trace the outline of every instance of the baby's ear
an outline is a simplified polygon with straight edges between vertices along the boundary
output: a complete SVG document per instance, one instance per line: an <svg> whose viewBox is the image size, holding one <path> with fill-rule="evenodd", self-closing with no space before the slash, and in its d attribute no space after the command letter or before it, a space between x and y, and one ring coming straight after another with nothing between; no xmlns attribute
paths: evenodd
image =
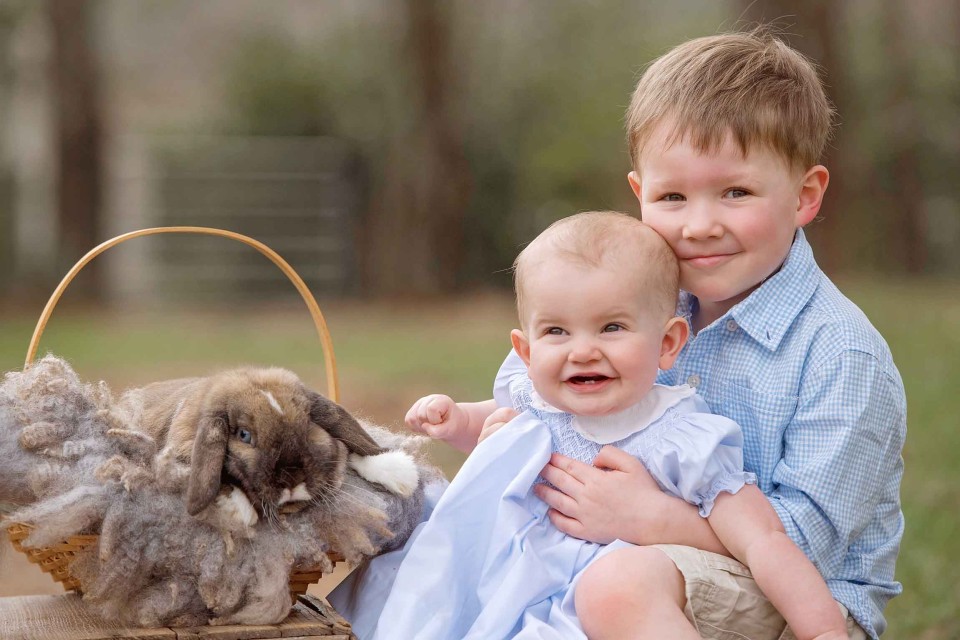
<svg viewBox="0 0 960 640"><path fill-rule="evenodd" d="M513 348L528 367L530 363L530 344L524 332L518 329L511 330L511 341Z"/></svg>
<svg viewBox="0 0 960 640"><path fill-rule="evenodd" d="M689 326L684 318L675 316L668 321L665 327L661 347L658 367L662 370L666 370L671 368L688 338L689 334Z"/></svg>

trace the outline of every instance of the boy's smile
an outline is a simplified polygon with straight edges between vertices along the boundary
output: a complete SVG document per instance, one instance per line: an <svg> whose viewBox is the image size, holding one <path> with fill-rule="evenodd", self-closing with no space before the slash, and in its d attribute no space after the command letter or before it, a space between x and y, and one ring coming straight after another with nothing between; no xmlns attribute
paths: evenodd
<svg viewBox="0 0 960 640"><path fill-rule="evenodd" d="M640 202L643 220L665 238L680 260L680 286L698 297L701 315L693 320L698 330L724 314L778 270L789 252L797 228L804 226L816 215L828 177L826 169L818 165L804 172L790 167L785 159L766 147L751 148L745 156L729 134L714 151L704 153L686 138L667 144L668 127L661 125L655 133L635 172L630 174L630 182Z"/></svg>

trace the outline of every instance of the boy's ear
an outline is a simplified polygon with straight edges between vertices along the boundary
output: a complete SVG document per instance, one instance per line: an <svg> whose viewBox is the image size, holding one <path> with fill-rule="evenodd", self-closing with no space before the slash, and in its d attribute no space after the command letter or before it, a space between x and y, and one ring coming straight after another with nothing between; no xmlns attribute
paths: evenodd
<svg viewBox="0 0 960 640"><path fill-rule="evenodd" d="M661 346L660 355L658 366L659 370L666 370L671 368L688 338L689 334L689 327L685 319L676 315L668 321L665 328Z"/></svg>
<svg viewBox="0 0 960 640"><path fill-rule="evenodd" d="M807 170L802 179L798 201L798 206L795 223L798 228L806 225L815 218L821 207L823 198L829 182L829 171L822 165L817 165Z"/></svg>
<svg viewBox="0 0 960 640"><path fill-rule="evenodd" d="M530 345L524 333L518 329L511 330L511 342L514 349L526 365L529 367L530 363Z"/></svg>
<svg viewBox="0 0 960 640"><path fill-rule="evenodd" d="M628 181L633 192L638 200L639 201L641 200L642 184L639 176L636 171L630 171L627 176Z"/></svg>

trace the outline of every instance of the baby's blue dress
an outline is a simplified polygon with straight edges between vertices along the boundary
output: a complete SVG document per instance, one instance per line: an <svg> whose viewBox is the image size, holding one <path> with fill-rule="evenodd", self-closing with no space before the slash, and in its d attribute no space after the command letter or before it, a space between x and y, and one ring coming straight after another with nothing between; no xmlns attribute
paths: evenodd
<svg viewBox="0 0 960 640"><path fill-rule="evenodd" d="M642 402L620 414L599 418L577 417L549 406L537 395L525 373L498 376L494 394L501 406L512 405L521 415L478 445L436 504L431 515L404 549L391 587L388 560L371 569L381 572L385 594L363 594L354 604L362 617L374 612L363 608L362 599L386 598L373 639L414 638L443 640L516 638L584 638L573 605L574 584L582 572L597 557L629 544L618 540L609 545L586 542L559 532L547 517L548 506L532 493L540 472L554 451L590 464L602 446L609 443L638 457L665 491L697 506L706 517L720 491L734 493L756 478L742 469L742 435L737 423L711 413L703 400L689 387L655 386ZM363 640L368 636L359 622L355 629ZM366 588L376 591L375 581L367 579Z"/></svg>

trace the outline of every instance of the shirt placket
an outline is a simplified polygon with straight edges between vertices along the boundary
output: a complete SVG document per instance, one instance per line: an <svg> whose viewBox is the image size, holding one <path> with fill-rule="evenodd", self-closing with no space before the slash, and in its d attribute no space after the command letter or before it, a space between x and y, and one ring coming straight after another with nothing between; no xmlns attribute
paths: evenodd
<svg viewBox="0 0 960 640"><path fill-rule="evenodd" d="M692 338L687 350L682 365L682 378L677 380L677 384L687 384L695 389L702 397L707 397L711 388L713 388L713 371L718 349L718 331L712 326L700 331L696 336Z"/></svg>

